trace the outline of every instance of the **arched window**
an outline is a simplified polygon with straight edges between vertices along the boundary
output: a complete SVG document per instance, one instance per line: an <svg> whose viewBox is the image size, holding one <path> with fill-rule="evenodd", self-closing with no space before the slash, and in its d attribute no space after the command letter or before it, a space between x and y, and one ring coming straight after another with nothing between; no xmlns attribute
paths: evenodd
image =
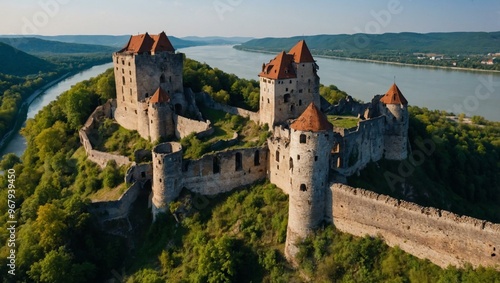
<svg viewBox="0 0 500 283"><path fill-rule="evenodd" d="M279 151L276 151L276 155L275 159L276 157L276 162L279 162L280 160L279 153L280 155Z"/></svg>
<svg viewBox="0 0 500 283"><path fill-rule="evenodd" d="M307 191L307 188L305 184L300 184L300 191L304 191L303 192Z"/></svg>
<svg viewBox="0 0 500 283"><path fill-rule="evenodd" d="M165 83L166 81L165 76L163 73L160 77L160 83Z"/></svg>

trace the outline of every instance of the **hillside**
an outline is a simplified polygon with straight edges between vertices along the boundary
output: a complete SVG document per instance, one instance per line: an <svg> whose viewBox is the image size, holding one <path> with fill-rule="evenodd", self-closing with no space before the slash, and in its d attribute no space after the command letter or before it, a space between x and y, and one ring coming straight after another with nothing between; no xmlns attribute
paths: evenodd
<svg viewBox="0 0 500 283"><path fill-rule="evenodd" d="M47 36L35 35L30 37L14 36L0 36L0 41L11 40L15 42L20 42L23 44L18 48L23 50L23 48L30 49L29 43L34 39L70 44L73 45L61 45L62 48L70 50L82 50L86 52L92 51L93 52L106 52L110 53L118 50L124 46L128 41L131 35L67 35ZM199 42L183 39L173 36L169 36L169 39L175 48L180 48L194 46L209 44L205 42ZM34 41L35 44L40 44L40 41ZM34 49L35 52L46 52L44 51L38 51ZM62 54L66 52L58 52ZM73 53L80 53L78 52L70 52ZM31 51L24 51L29 53Z"/></svg>
<svg viewBox="0 0 500 283"><path fill-rule="evenodd" d="M470 54L486 54L492 52L500 52L500 32L464 32L442 33L431 33L423 34L407 32L403 33L367 34L345 35L347 34L335 35L298 36L289 38L270 38L254 39L239 45L243 48L274 51L289 50L298 40L305 39L311 51L342 50L348 53L356 52L363 50L372 52L387 51L394 51L412 53L416 52L425 53Z"/></svg>
<svg viewBox="0 0 500 283"><path fill-rule="evenodd" d="M396 63L416 65L421 65L454 68L493 70L500 71L500 61L495 59L496 53L500 53L500 32L463 32L441 33L430 33L424 34L404 32L400 33L370 34L297 36L289 38L265 38L251 40L235 47L236 49L254 51L265 51L278 52L282 50L288 50L298 41L304 39L314 56L315 55ZM494 61L489 65L485 63L489 60Z"/></svg>
<svg viewBox="0 0 500 283"><path fill-rule="evenodd" d="M2 62L0 65L0 73L12 75L17 76L24 76L32 74L36 74L40 72L49 72L55 70L55 65L49 62L34 56L26 53L11 46L7 44L0 42L0 62Z"/></svg>
<svg viewBox="0 0 500 283"><path fill-rule="evenodd" d="M69 43L56 41L39 39L40 38L28 37L23 38L0 38L0 41L15 47L20 50L32 54L72 54L95 53L111 53L117 49L107 46L89 44Z"/></svg>

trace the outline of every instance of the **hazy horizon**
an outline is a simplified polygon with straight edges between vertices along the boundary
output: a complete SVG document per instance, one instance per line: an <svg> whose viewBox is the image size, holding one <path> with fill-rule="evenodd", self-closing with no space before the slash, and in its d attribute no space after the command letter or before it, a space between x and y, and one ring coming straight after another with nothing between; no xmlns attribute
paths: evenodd
<svg viewBox="0 0 500 283"><path fill-rule="evenodd" d="M500 31L500 1L494 0L473 1L469 0L446 0L435 2L428 0L419 1L403 0L372 1L358 0L347 2L319 0L314 3L278 0L271 2L262 1L226 0L203 1L189 0L156 0L146 4L128 0L119 2L90 0L83 3L72 0L8 0L0 2L0 9L8 12L1 18L0 35L127 35L148 32L154 34L162 31L177 37L195 36L250 37L258 38L269 37L283 37L325 34L386 33L413 32L420 33L443 32L487 32Z"/></svg>

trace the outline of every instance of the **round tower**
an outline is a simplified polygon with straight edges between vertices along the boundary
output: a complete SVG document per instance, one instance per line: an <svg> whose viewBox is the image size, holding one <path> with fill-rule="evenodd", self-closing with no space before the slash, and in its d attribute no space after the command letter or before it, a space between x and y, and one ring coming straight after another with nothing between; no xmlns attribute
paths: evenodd
<svg viewBox="0 0 500 283"><path fill-rule="evenodd" d="M409 121L408 110L407 108L408 102L401 92L397 85L394 83L387 92L380 100L380 113L386 117L386 124L384 136L384 156L386 159L397 160L402 160L407 158L408 129Z"/></svg>
<svg viewBox="0 0 500 283"><path fill-rule="evenodd" d="M149 114L149 134L150 140L154 142L161 138L165 138L172 134L174 127L172 117L172 111L169 106L170 98L168 94L161 88L158 88L154 94L149 101L148 116Z"/></svg>
<svg viewBox="0 0 500 283"><path fill-rule="evenodd" d="M182 171L181 173L182 157L183 152L181 144L176 142L166 142L158 145L154 147L152 152L153 174L152 190L153 194L152 201L152 209L154 220L158 213L165 212L168 210L168 204L177 198L182 188Z"/></svg>
<svg viewBox="0 0 500 283"><path fill-rule="evenodd" d="M328 185L329 165L330 152L334 141L333 134L333 126L314 104L311 102L304 112L296 121L291 124L290 148L291 191L289 191L289 213L287 233L285 248L285 256L293 262L298 251L298 244L312 231L317 228L324 219L325 213L325 196Z"/></svg>

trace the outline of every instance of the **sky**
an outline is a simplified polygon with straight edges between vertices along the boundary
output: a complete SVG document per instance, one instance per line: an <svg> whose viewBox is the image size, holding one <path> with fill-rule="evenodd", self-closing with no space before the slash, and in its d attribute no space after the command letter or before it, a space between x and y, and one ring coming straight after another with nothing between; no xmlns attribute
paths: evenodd
<svg viewBox="0 0 500 283"><path fill-rule="evenodd" d="M262 37L286 37L298 35L372 33L401 32L416 32L420 33L462 31L500 31L500 0L315 0L311 1L285 0L150 0L143 1L129 0L0 0L0 34L25 34L56 35L79 34L104 34L115 35L165 32L169 35L180 37L189 36L229 36Z"/></svg>

